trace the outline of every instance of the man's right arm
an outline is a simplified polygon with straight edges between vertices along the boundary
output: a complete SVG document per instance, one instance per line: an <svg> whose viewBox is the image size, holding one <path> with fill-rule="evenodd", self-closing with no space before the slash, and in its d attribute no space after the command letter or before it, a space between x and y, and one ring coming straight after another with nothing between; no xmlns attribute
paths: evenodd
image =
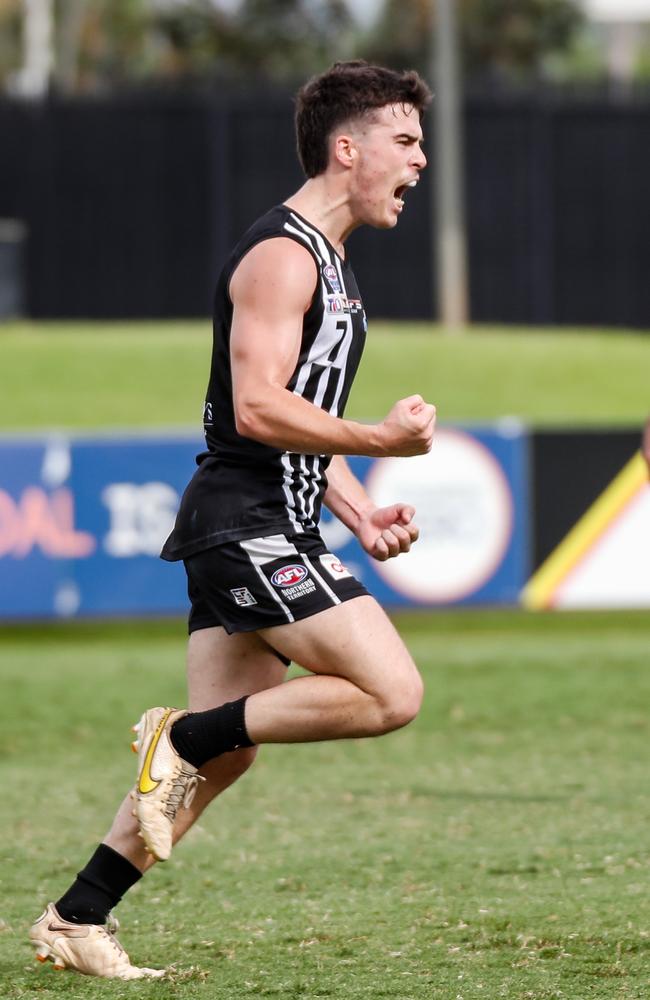
<svg viewBox="0 0 650 1000"><path fill-rule="evenodd" d="M435 423L435 408L417 395L398 401L382 422L368 425L335 417L285 388L297 364L301 341L303 318L311 303L318 277L314 260L306 249L288 238L277 238L259 243L243 258L230 281L230 296L234 306L231 336L231 357L234 411L237 429L242 435L281 449L308 454L339 454L377 456L422 454L430 450Z"/></svg>

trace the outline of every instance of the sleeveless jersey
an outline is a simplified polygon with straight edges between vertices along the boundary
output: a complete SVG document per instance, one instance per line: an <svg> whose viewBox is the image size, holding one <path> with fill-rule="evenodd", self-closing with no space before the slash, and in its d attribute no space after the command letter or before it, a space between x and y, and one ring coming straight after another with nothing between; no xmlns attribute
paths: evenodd
<svg viewBox="0 0 650 1000"><path fill-rule="evenodd" d="M367 322L350 264L342 259L320 231L284 204L271 209L250 228L235 247L219 277L215 297L211 372L204 408L204 427L207 450L197 456L198 468L185 491L173 531L163 547L162 557L172 562L224 542L279 533L300 533L317 527L323 495L327 485L326 471L331 456L286 452L240 435L235 426L230 352L230 337L233 308L228 292L231 275L247 252L264 240L282 237L293 239L310 252L318 268L318 280L310 307L304 316L299 357L286 388L335 416L342 416L364 346Z"/></svg>

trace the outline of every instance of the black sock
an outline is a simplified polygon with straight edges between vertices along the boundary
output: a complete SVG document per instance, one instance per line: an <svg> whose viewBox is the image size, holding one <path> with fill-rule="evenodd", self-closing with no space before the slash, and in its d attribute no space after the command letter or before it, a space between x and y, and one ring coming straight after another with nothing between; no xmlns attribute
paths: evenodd
<svg viewBox="0 0 650 1000"><path fill-rule="evenodd" d="M182 758L197 768L202 766L205 762L224 753L243 747L249 747L254 745L250 739L245 725L245 705L248 695L240 699L203 712L190 713L177 721L172 727L170 736L174 747Z"/></svg>
<svg viewBox="0 0 650 1000"><path fill-rule="evenodd" d="M124 857L105 844L100 844L86 866L78 875L72 886L55 904L58 913L65 920L81 924L104 924L110 911L121 899L124 894L142 877L142 873Z"/></svg>

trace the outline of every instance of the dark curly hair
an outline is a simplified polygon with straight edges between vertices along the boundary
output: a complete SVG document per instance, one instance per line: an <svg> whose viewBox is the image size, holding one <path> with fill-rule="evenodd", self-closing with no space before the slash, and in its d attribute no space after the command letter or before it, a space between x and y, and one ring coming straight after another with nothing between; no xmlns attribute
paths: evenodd
<svg viewBox="0 0 650 1000"><path fill-rule="evenodd" d="M431 99L431 93L427 85L415 71L398 72L384 67L369 64L362 60L336 63L327 71L309 80L296 94L295 124L298 156L306 176L311 179L326 170L328 162L328 141L333 130L342 123L370 116L373 111L392 104L408 105L414 107L421 117Z"/></svg>

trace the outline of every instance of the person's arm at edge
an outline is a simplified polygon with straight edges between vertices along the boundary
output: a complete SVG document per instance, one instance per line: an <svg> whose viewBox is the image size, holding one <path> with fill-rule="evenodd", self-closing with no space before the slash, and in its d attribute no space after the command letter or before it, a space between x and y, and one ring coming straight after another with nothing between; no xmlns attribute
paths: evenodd
<svg viewBox="0 0 650 1000"><path fill-rule="evenodd" d="M307 454L355 454L373 456L422 454L430 449L436 410L416 395L397 402L386 418L378 424L365 424L336 417L289 391L286 386L295 368L300 348L303 318L311 303L317 280L315 262L307 250L288 238L275 238L256 245L242 260L231 279L230 295L234 308L230 343L235 421L239 434L282 449Z"/></svg>

